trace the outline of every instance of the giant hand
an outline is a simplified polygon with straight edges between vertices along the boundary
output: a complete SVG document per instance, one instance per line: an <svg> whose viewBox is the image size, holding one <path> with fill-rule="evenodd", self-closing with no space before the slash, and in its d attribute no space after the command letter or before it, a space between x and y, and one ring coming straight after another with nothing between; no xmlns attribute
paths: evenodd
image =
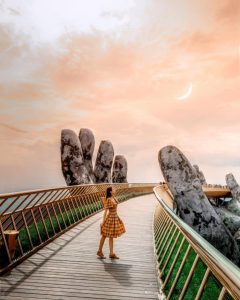
<svg viewBox="0 0 240 300"><path fill-rule="evenodd" d="M74 131L67 129L63 129L61 133L61 155L62 171L67 185L73 185L95 183L127 182L127 162L123 155L117 155L114 161L114 150L111 142L106 140L101 141L97 154L97 156L94 169L93 166L92 160L95 144L94 134L88 129L82 128L79 133L78 137Z"/></svg>
<svg viewBox="0 0 240 300"><path fill-rule="evenodd" d="M181 218L214 246L234 262L239 265L240 261L240 253L236 242L231 234L224 224L222 219L216 212L209 202L202 189L202 185L195 171L190 163L183 153L180 150L173 146L166 146L159 151L159 163L165 180L176 202Z"/></svg>

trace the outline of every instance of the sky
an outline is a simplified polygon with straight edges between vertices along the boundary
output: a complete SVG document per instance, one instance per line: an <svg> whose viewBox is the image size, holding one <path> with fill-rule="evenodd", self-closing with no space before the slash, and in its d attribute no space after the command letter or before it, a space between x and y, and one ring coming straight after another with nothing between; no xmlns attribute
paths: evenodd
<svg viewBox="0 0 240 300"><path fill-rule="evenodd" d="M14 0L0 0L0 193L33 189L64 186L65 182L61 172L60 141L61 129L68 128L78 133L81 128L89 128L94 132L96 142L94 160L101 140L111 140L116 155L124 155L128 162L128 182L160 182L162 177L158 161L158 150L167 145L175 145L187 156L192 164L197 164L204 173L208 183L225 184L225 175L231 171L240 182L240 0L131 0L116 1L104 0ZM177 100L192 86L192 94L184 100Z"/></svg>

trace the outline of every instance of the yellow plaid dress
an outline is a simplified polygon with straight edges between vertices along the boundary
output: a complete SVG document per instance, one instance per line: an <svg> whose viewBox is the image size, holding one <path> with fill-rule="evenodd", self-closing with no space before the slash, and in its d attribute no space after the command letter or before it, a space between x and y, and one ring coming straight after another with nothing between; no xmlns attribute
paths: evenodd
<svg viewBox="0 0 240 300"><path fill-rule="evenodd" d="M109 209L109 212L102 226L101 231L102 235L106 237L111 237L116 238L120 236L124 233L126 232L124 224L117 214L117 206L118 204L116 199L115 201L110 198L108 198L105 205L105 208Z"/></svg>

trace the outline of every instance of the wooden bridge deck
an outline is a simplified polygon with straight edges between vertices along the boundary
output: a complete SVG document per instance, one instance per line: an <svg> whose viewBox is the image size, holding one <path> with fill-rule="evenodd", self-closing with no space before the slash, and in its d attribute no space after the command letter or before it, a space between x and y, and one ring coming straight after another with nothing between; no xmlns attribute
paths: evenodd
<svg viewBox="0 0 240 300"><path fill-rule="evenodd" d="M99 225L102 218L102 212L92 217L75 227L46 246L14 269L11 273L0 278L0 299L103 299L157 299L158 289L153 250L152 221L153 214L157 202L154 194L131 199L119 205L118 209L119 213L125 224L127 232L121 237L115 240L115 253L120 256L120 260L110 260L108 257L108 239L103 249L108 259L103 260L96 258L96 252L98 247L99 237Z"/></svg>

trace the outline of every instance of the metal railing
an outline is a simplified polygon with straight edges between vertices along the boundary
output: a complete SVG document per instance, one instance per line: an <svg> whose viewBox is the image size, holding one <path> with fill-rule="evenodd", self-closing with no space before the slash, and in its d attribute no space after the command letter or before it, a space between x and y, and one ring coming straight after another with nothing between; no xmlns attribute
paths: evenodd
<svg viewBox="0 0 240 300"><path fill-rule="evenodd" d="M167 188L164 184L154 188L154 192L159 202L154 215L154 222L153 222L155 246L155 255L157 262L157 267L160 280L161 297L168 299L187 299L192 300L205 299L209 300L222 299L240 299L240 269L229 260L175 214L174 209L174 202L171 194ZM221 194L226 187L218 187Z"/></svg>
<svg viewBox="0 0 240 300"><path fill-rule="evenodd" d="M113 186L116 192L116 196L119 202L121 202L133 197L154 192L153 191L154 184L135 184L113 184L81 185L30 191L7 194L0 195L0 274L4 273L34 253L48 243L77 224L103 209L101 198L105 196L107 186ZM6 233L10 230L14 230L19 232L16 242L16 249L13 255L9 245Z"/></svg>

